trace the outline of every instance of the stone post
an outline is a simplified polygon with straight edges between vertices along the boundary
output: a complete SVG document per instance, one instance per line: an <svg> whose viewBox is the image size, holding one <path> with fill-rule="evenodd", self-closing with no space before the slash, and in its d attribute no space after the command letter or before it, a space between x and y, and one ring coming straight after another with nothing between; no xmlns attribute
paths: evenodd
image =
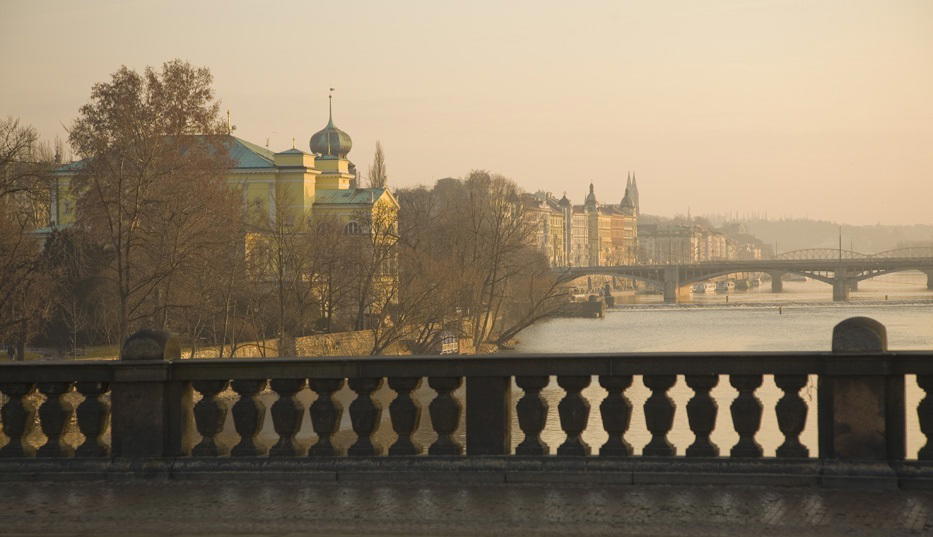
<svg viewBox="0 0 933 537"><path fill-rule="evenodd" d="M180 358L180 347L177 339L165 332L152 330L140 330L127 339L121 351L120 362L115 369L111 390L112 404L112 453L114 457L132 458L169 457L183 455L184 404L190 405L191 397L190 387L183 383L173 381L171 377L171 361Z"/></svg>
<svg viewBox="0 0 933 537"><path fill-rule="evenodd" d="M892 462L904 459L906 436L905 429L904 376L890 374L889 360L880 354L887 351L886 328L880 323L868 317L853 317L840 322L833 330L832 351L841 355L828 358L824 372L820 377L818 390L819 406L819 438L820 458L851 462ZM876 356L864 356L864 353L880 353ZM859 353L863 356L844 356L851 353Z"/></svg>
<svg viewBox="0 0 933 537"><path fill-rule="evenodd" d="M510 455L511 447L511 377L466 377L466 447L468 455Z"/></svg>

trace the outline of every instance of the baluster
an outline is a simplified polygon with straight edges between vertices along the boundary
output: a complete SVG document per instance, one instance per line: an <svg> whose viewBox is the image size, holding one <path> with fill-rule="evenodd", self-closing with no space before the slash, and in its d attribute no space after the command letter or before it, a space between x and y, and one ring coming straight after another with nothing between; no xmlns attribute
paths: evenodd
<svg viewBox="0 0 933 537"><path fill-rule="evenodd" d="M754 394L755 390L762 384L762 375L730 375L730 384L739 391L739 395L732 403L730 408L735 429L740 436L739 440L730 452L732 457L762 457L762 448L755 440L755 435L759 429L762 413L762 405L760 401Z"/></svg>
<svg viewBox="0 0 933 537"><path fill-rule="evenodd" d="M294 440L295 436L300 428L304 412L304 408L295 395L304 387L306 381L302 379L273 379L270 383L271 389L277 393L279 397L272 405L271 412L274 429L279 437L278 442L269 451L269 456L298 456L299 452Z"/></svg>
<svg viewBox="0 0 933 537"><path fill-rule="evenodd" d="M85 398L76 411L79 429L85 437L85 441L77 448L75 455L81 457L107 457L111 451L105 441L103 436L110 422L110 402L101 400L100 396L110 388L107 382L77 382L76 388Z"/></svg>
<svg viewBox="0 0 933 537"><path fill-rule="evenodd" d="M775 384L785 393L775 406L778 425L785 438L783 443L776 450L777 457L788 458L805 458L809 456L809 450L798 439L805 426L807 417L807 405L798 392L807 384L807 375L774 375Z"/></svg>
<svg viewBox="0 0 933 537"><path fill-rule="evenodd" d="M332 442L333 435L338 431L343 410L341 403L333 398L334 393L342 388L344 384L344 379L331 379L309 379L309 387L318 394L318 398L311 404L309 411L313 428L318 436L318 441L309 449L308 456L336 456L343 455L342 450L334 446Z"/></svg>
<svg viewBox="0 0 933 537"><path fill-rule="evenodd" d="M28 401L24 401L24 397L31 392L33 385L29 383L0 383L0 390L9 398L0 411L0 416L2 420L4 434L9 438L9 442L0 450L0 457L31 457L35 455L34 449L23 441L31 429L35 418L35 409Z"/></svg>
<svg viewBox="0 0 933 537"><path fill-rule="evenodd" d="M239 443L231 450L231 456L257 456L262 455L261 447L256 444L256 439L263 426L266 407L257 395L266 387L266 380L235 380L230 384L233 389L241 398L234 404L232 409L235 428L241 438Z"/></svg>
<svg viewBox="0 0 933 537"><path fill-rule="evenodd" d="M226 403L218 398L218 394L226 389L228 385L228 380L199 380L191 382L193 387L202 394L202 398L194 407L197 430L202 436L201 442L192 449L192 456L216 457L220 454L219 447L214 438L222 431L225 423L228 407Z"/></svg>
<svg viewBox="0 0 933 537"><path fill-rule="evenodd" d="M430 446L428 451L430 455L461 455L463 451L463 446L457 443L453 436L459 424L462 408L461 403L451 395L462 383L462 377L430 377L428 386L437 391L437 395L429 406L429 410L433 427L438 436L437 440Z"/></svg>
<svg viewBox="0 0 933 537"><path fill-rule="evenodd" d="M591 376L558 376L557 380L560 387L564 389L566 393L558 405L558 410L561 426L566 435L566 440L557 448L557 456L585 456L590 454L591 448L582 438L582 433L586 427L590 410L590 403L579 393L591 383Z"/></svg>
<svg viewBox="0 0 933 537"><path fill-rule="evenodd" d="M47 438L47 442L37 450L36 457L69 457L74 455L74 449L65 443L64 438L65 428L70 420L71 414L74 410L73 405L62 397L70 390L71 382L50 382L37 384L38 390L48 398L39 408L39 413L42 429Z"/></svg>
<svg viewBox="0 0 933 537"><path fill-rule="evenodd" d="M710 441L710 434L714 430L718 411L718 404L710 395L710 391L719 383L719 376L715 374L707 375L685 375L686 384L696 393L687 404L688 419L691 430L695 435L695 440L686 450L686 457L718 457L720 453L719 447Z"/></svg>
<svg viewBox="0 0 933 537"><path fill-rule="evenodd" d="M933 375L916 375L917 384L925 391L925 396L918 405L917 410L920 429L926 437L927 440L924 446L918 451L918 460L933 460L933 424ZM933 281L933 275L930 280Z"/></svg>
<svg viewBox="0 0 933 537"><path fill-rule="evenodd" d="M518 415L519 426L524 434L524 440L517 445L515 451L516 455L547 455L551 452L548 444L541 439L541 433L545 427L549 406L548 402L540 394L541 390L549 384L549 376L515 376L516 384L524 390L524 394L517 403L516 408Z"/></svg>
<svg viewBox="0 0 933 537"><path fill-rule="evenodd" d="M643 375L643 382L652 392L651 396L646 400L643 407L645 415L646 426L653 436L641 453L646 456L676 456L676 448L668 441L667 436L672 427L676 406L673 400L666 393L676 383L676 375Z"/></svg>
<svg viewBox="0 0 933 537"><path fill-rule="evenodd" d="M604 456L632 456L633 448L624 438L624 434L629 429L632 410L632 404L623 392L632 385L632 375L604 375L599 378L600 385L607 391L607 395L600 405L600 410L604 429L608 434L608 441L600 448L599 455Z"/></svg>
<svg viewBox="0 0 933 537"><path fill-rule="evenodd" d="M412 436L419 426L421 417L421 404L411 397L411 393L421 385L422 379L418 377L393 377L388 380L390 388L397 392L397 397L390 403L389 410L393 428L398 435L398 439L389 449L389 456L420 455L423 449L412 441Z"/></svg>
<svg viewBox="0 0 933 537"><path fill-rule="evenodd" d="M349 387L358 395L349 406L352 427L357 436L357 440L348 450L348 456L377 456L383 454L383 446L373 443L372 438L374 432L378 426L382 415L382 407L380 402L373 399L373 392L379 389L383 383L383 378L351 378L348 382Z"/></svg>

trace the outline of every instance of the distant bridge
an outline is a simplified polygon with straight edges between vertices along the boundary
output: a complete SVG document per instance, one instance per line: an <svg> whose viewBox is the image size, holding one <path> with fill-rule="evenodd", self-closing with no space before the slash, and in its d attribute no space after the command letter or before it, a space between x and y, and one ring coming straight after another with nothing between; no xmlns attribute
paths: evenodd
<svg viewBox="0 0 933 537"><path fill-rule="evenodd" d="M773 259L761 260L722 260L682 264L644 264L613 266L567 267L554 267L554 271L567 281L590 275L608 275L648 282L662 288L665 302L676 303L679 289L706 280L735 273L768 273L771 278L772 291L776 293L783 290L782 275L789 273L798 274L833 285L833 301L847 301L850 290L856 289L859 281L890 273L915 270L927 273L927 288L933 291L933 246L890 250L874 254L863 254L855 251L826 249L810 249L785 252Z"/></svg>

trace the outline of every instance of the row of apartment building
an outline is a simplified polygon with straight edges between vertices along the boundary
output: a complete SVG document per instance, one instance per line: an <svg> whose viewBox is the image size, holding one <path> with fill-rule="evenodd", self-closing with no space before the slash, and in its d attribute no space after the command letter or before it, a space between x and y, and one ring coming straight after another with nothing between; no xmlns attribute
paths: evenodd
<svg viewBox="0 0 933 537"><path fill-rule="evenodd" d="M740 241L721 232L692 222L647 224L639 222L640 209L637 182L634 175L629 174L623 200L618 204L602 204L597 201L592 182L583 205L573 205L565 194L559 199L549 192L541 191L524 196L525 210L536 222L535 242L553 267L582 266L609 266L635 264L691 263L724 259L759 259L763 256L760 246L753 241Z"/></svg>

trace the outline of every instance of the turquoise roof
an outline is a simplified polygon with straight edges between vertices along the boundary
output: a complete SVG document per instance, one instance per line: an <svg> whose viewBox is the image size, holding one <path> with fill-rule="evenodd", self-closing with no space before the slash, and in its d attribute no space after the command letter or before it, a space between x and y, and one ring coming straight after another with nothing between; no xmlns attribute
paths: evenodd
<svg viewBox="0 0 933 537"><path fill-rule="evenodd" d="M381 197L385 193L385 189L381 188L370 188L366 189L321 190L316 193L315 204L370 204Z"/></svg>
<svg viewBox="0 0 933 537"><path fill-rule="evenodd" d="M227 140L228 154L235 164L234 169L251 169L274 168L274 152L268 149L231 135L223 135ZM55 173L67 174L77 172L84 167L85 160L65 164L54 170ZM284 153L302 152L296 149L291 149Z"/></svg>
<svg viewBox="0 0 933 537"><path fill-rule="evenodd" d="M229 136L230 140L229 146L229 157L235 161L235 168L274 168L274 153L268 149L246 141L234 136Z"/></svg>

